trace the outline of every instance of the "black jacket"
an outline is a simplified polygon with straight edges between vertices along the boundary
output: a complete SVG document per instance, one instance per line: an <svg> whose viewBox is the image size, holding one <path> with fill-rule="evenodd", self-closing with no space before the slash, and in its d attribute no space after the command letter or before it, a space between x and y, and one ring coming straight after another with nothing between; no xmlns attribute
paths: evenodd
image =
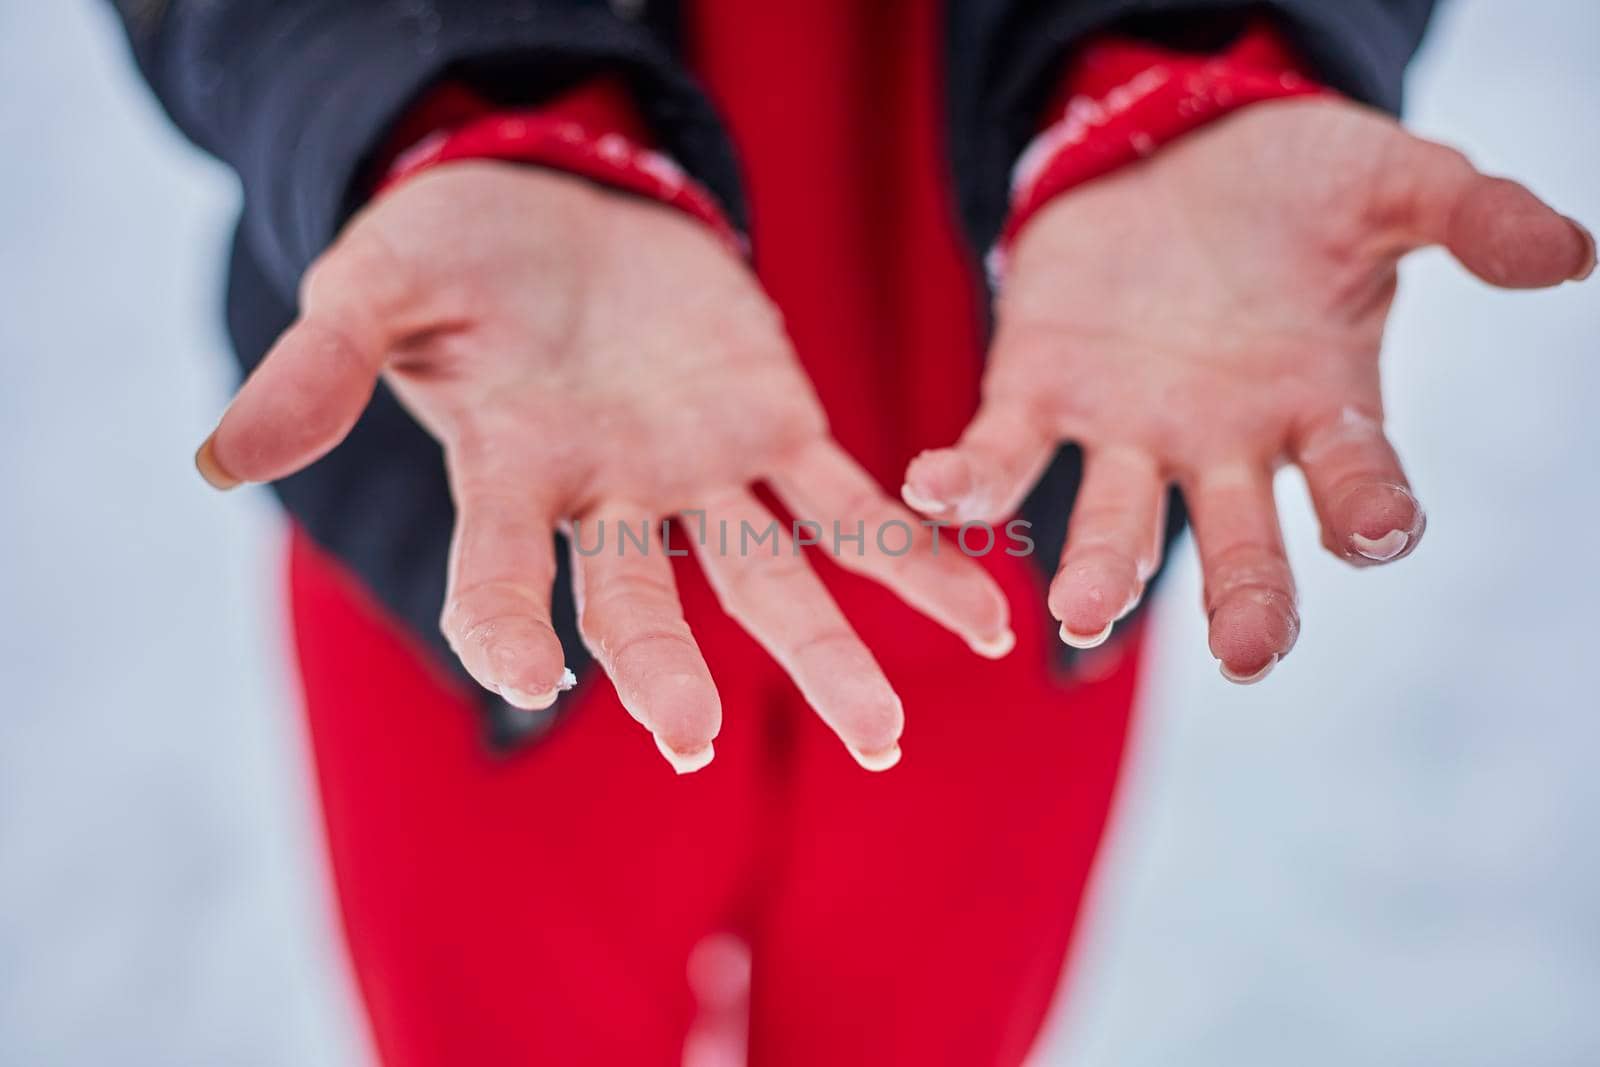
<svg viewBox="0 0 1600 1067"><path fill-rule="evenodd" d="M737 226L746 220L737 162L716 113L678 57L679 3L693 0L651 0L644 4L573 0L116 0L140 67L171 117L191 139L235 168L244 186L244 210L234 241L227 305L229 330L243 371L252 368L291 319L299 277L352 212L370 158L397 117L440 78L465 81L498 103L532 103L601 70L625 74L638 106L666 150L715 193ZM1032 133L1068 50L1088 33L1116 24L1131 32L1209 48L1220 44L1251 11L1268 10L1326 83L1359 100L1398 111L1403 70L1424 32L1433 0L946 0L950 165L973 249L988 248L1004 217L1010 168ZM310 468L274 485L285 506L318 543L345 562L387 608L454 669L438 630L452 511L439 448L382 387L346 443ZM1052 507L1027 507L1041 549L1059 545L1079 470L1075 449L1058 459L1034 496ZM565 575L557 575L555 618L573 668L586 664ZM485 697L490 738L503 743L543 727ZM1054 552L1042 551L1040 563L1054 569Z"/></svg>

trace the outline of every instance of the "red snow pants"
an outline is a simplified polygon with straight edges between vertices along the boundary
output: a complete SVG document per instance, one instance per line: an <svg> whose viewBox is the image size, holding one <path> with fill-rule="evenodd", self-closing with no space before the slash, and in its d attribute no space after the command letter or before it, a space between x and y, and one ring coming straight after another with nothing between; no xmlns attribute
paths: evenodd
<svg viewBox="0 0 1600 1067"><path fill-rule="evenodd" d="M884 775L861 771L764 653L721 613L691 561L675 560L686 612L722 694L725 723L711 767L676 777L597 671L564 700L571 711L547 738L510 757L487 753L463 695L448 688L337 566L297 536L290 561L293 617L320 799L348 949L385 1067L613 1064L711 1063L747 1023L749 1062L760 1065L991 1065L1022 1061L1053 997L1117 777L1137 672L1137 633L1102 654L1092 678L1053 667L1056 638L1033 561L994 553L986 561L1010 596L1019 646L1007 659L989 663L879 589L814 555L815 565L905 701L904 762ZM893 492L917 450L954 441L975 408L981 362L980 281L955 219L944 152L940 5L913 0L816 0L801 5L708 0L688 5L690 60L721 109L742 159L760 278L779 306L841 442ZM747 987L734 956L703 947L717 933L749 946Z"/></svg>

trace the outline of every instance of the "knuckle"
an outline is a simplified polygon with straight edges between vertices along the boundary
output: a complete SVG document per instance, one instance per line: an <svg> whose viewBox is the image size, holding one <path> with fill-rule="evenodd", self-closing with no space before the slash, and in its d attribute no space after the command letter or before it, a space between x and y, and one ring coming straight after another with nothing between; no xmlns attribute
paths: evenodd
<svg viewBox="0 0 1600 1067"><path fill-rule="evenodd" d="M606 604L624 601L636 606L643 605L656 605L664 602L675 603L675 589L670 576L636 570L628 570L607 576L599 584L589 603Z"/></svg>
<svg viewBox="0 0 1600 1067"><path fill-rule="evenodd" d="M682 659L689 656L699 660L698 648L686 624L678 623L650 625L621 636L614 641L601 637L596 650L600 658L619 670L625 671L628 664L646 654Z"/></svg>
<svg viewBox="0 0 1600 1067"><path fill-rule="evenodd" d="M405 257L399 255L385 239L370 226L356 224L306 270L300 285L300 302L303 309L330 306L371 309L376 313L398 308L414 291L414 272Z"/></svg>
<svg viewBox="0 0 1600 1067"><path fill-rule="evenodd" d="M788 551L772 559L748 560L731 568L726 586L729 611L746 616L769 602L793 602L810 583L813 574L803 559Z"/></svg>
<svg viewBox="0 0 1600 1067"><path fill-rule="evenodd" d="M792 650L797 658L831 650L842 652L853 660L863 651L857 636L844 626L836 624L826 624L797 641Z"/></svg>
<svg viewBox="0 0 1600 1067"><path fill-rule="evenodd" d="M535 618L539 615L539 599L531 588L521 583L508 580L488 580L454 592L447 600L441 613L440 626L447 636L459 642L481 634L485 627L514 617Z"/></svg>
<svg viewBox="0 0 1600 1067"><path fill-rule="evenodd" d="M1314 467L1331 463L1336 457L1349 453L1351 449L1369 450L1375 445L1387 446L1381 413L1360 405L1343 405L1335 410L1319 412L1307 420L1299 430L1297 450L1301 463Z"/></svg>
<svg viewBox="0 0 1600 1067"><path fill-rule="evenodd" d="M1275 547L1254 543L1241 543L1216 554L1205 568L1206 599L1211 610L1244 591L1253 590L1264 596L1293 603L1294 585L1288 562Z"/></svg>
<svg viewBox="0 0 1600 1067"><path fill-rule="evenodd" d="M580 630L587 638L604 640L606 634L639 626L636 620L646 618L666 621L657 623L657 627L687 634L675 586L670 577L638 572L629 572L610 576L588 589L583 597L579 621Z"/></svg>

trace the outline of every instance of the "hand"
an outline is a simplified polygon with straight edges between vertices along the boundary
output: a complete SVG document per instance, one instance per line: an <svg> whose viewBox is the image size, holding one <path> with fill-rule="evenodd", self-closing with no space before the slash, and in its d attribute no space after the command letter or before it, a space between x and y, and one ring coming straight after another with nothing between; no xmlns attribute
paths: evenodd
<svg viewBox="0 0 1600 1067"><path fill-rule="evenodd" d="M774 520L748 488L764 478L796 516L829 526L904 517L923 538L909 555L839 553L839 564L865 572L981 650L1002 654L1010 634L1005 600L983 570L959 553L928 551L931 538L830 439L822 411L783 334L781 321L747 269L701 225L674 210L543 170L491 162L437 167L381 197L357 217L304 280L301 315L243 387L197 458L203 474L220 486L287 476L333 448L353 426L381 373L411 412L443 444L457 513L443 630L473 678L521 708L546 708L569 682L549 613L556 528L576 520L586 549L604 540L603 552L573 556L581 632L624 703L681 772L708 763L722 716L715 686L684 617L661 539L661 517L698 508L710 530L729 522L729 551L713 536L695 549L725 608L767 648L860 762L877 770L894 763L903 719L900 701L819 580L782 534L779 550L734 548L742 520L759 532Z"/></svg>
<svg viewBox="0 0 1600 1067"><path fill-rule="evenodd" d="M1593 239L1516 183L1480 175L1460 153L1413 137L1387 118L1345 102L1315 100L1256 105L1161 150L1154 157L1056 199L1029 222L1012 249L980 411L956 447L922 454L909 467L904 499L935 518L994 520L1014 511L1062 440L1077 441L1085 452L1085 475L1048 605L1069 645L1092 647L1138 600L1159 559L1165 487L1176 482L1191 514L1204 576L1211 651L1232 681L1257 681L1294 646L1300 623L1271 490L1274 467L1292 461L1304 471L1329 551L1358 566L1392 562L1416 548L1425 520L1384 432L1377 359L1402 254L1440 243L1477 276L1500 287L1542 287L1586 276L1596 262Z"/></svg>

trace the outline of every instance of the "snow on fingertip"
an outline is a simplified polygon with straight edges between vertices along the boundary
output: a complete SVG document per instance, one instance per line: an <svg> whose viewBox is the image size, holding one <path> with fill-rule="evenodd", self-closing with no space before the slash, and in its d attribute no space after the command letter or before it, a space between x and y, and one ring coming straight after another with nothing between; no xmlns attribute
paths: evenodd
<svg viewBox="0 0 1600 1067"><path fill-rule="evenodd" d="M1114 621L1109 623L1098 633L1087 635L1076 633L1068 629L1064 623L1060 628L1059 634L1062 641L1073 648L1084 650L1096 648L1105 643L1109 638L1115 625Z"/></svg>
<svg viewBox="0 0 1600 1067"><path fill-rule="evenodd" d="M898 764L902 757L901 747L897 744L881 752L869 754L847 746L851 756L863 769L876 773L887 771Z"/></svg>
<svg viewBox="0 0 1600 1067"><path fill-rule="evenodd" d="M659 752L678 775L694 773L709 765L714 759L714 744L709 742L699 749L687 753L679 752L670 747L658 735L652 735Z"/></svg>
<svg viewBox="0 0 1600 1067"><path fill-rule="evenodd" d="M1404 530L1391 530L1379 538L1369 538L1354 532L1350 535L1352 545L1357 553L1370 560L1377 562L1389 562L1404 552L1410 541L1410 535Z"/></svg>
<svg viewBox="0 0 1600 1067"><path fill-rule="evenodd" d="M901 486L901 498L913 510L926 514L941 512L947 510L948 505L931 497L919 493L908 481Z"/></svg>
<svg viewBox="0 0 1600 1067"><path fill-rule="evenodd" d="M1255 672L1248 674L1241 674L1230 669L1225 662L1219 661L1219 670L1223 677L1234 684L1243 685L1253 685L1265 678L1280 662L1279 654L1273 654L1265 664Z"/></svg>
<svg viewBox="0 0 1600 1067"><path fill-rule="evenodd" d="M1008 628L999 637L988 640L976 640L969 642L969 647L979 655L989 659L1000 659L1006 656L1015 648L1016 642L1015 632Z"/></svg>

